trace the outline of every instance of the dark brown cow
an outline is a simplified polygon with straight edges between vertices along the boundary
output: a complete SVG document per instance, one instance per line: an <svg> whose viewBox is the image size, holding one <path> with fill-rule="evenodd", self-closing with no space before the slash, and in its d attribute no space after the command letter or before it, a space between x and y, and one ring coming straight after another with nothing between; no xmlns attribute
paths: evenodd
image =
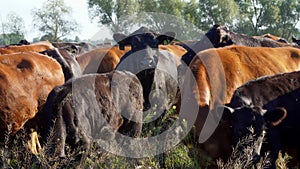
<svg viewBox="0 0 300 169"><path fill-rule="evenodd" d="M70 52L76 56L77 56L92 50L96 48L96 46L86 42L52 42L52 45L57 48L63 49L67 49Z"/></svg>
<svg viewBox="0 0 300 169"><path fill-rule="evenodd" d="M138 136L141 133L143 116L142 112L143 104L142 87L137 78L134 74L128 72L114 71L114 72L99 74L88 74L67 82L64 85L56 87L49 95L46 103L44 107L30 123L37 124L35 127L41 135L43 145L50 139L46 139L50 136L54 146L49 153L63 157L65 156L65 145L68 144L74 150L77 148L89 148L91 142L98 139L105 140L110 140L114 138L114 134L118 131L123 134L134 137ZM53 130L53 136L50 135Z"/></svg>
<svg viewBox="0 0 300 169"><path fill-rule="evenodd" d="M188 65L197 53L200 51L211 48L215 48L227 46L232 45L251 46L252 47L275 47L292 46L297 47L297 46L290 44L286 43L282 43L282 42L271 39L276 37L269 38L272 36L266 37L257 37L255 38L251 36L248 36L244 34L240 34L229 31L226 27L218 25L214 25L201 39L190 48L186 54L182 56L182 60Z"/></svg>
<svg viewBox="0 0 300 169"><path fill-rule="evenodd" d="M262 136L262 132L266 132L265 138L266 145L263 145L263 149L270 151L271 164L272 164L271 168L275 168L275 161L278 156L279 150L283 150L283 148L297 148L300 154L300 148L299 139L294 135L299 135L300 127L298 120L300 116L299 110L300 84L300 71L286 73L263 77L246 83L239 87L234 93L233 97L228 105L230 107L225 107L225 112L229 113L229 115L233 129L233 134L235 143L243 137L249 134L255 134L255 137ZM246 129L251 126L254 128L253 133ZM258 155L263 154L258 149L256 153ZM255 120L251 119L255 118Z"/></svg>
<svg viewBox="0 0 300 169"><path fill-rule="evenodd" d="M214 110L217 106L229 103L234 91L245 82L266 75L273 75L279 73L289 72L299 70L300 66L300 50L292 47L273 48L255 47L231 46L227 47L214 49L209 49L198 53L189 66L193 74L186 75L183 85L182 98L187 99L195 99L199 106L198 116L195 123L196 129L195 134L199 136L199 141L207 152L215 159L221 157L225 159L229 156L231 151L230 130L228 126L222 123L219 124L222 114L217 114ZM194 96L185 95L185 90L192 88L194 92ZM188 85L195 78L197 85Z"/></svg>
<svg viewBox="0 0 300 169"><path fill-rule="evenodd" d="M68 50L64 48L57 48L53 49L49 49L39 53L45 54L50 57L54 58L61 66L65 77L65 81L68 81L69 79L78 77L82 75L81 69L80 66L76 60Z"/></svg>
<svg viewBox="0 0 300 169"><path fill-rule="evenodd" d="M12 135L22 128L26 121L34 117L37 112L42 108L50 91L56 86L64 84L64 76L60 65L55 60L44 55L33 52L23 52L14 54L0 55L0 81L1 79L0 88L0 128L1 140L3 140L5 132L7 132L8 126L11 125L12 129L11 133Z"/></svg>
<svg viewBox="0 0 300 169"><path fill-rule="evenodd" d="M33 43L33 44L17 46L13 46L1 47L0 50L0 54L10 54L20 52L41 52L50 49L54 49L54 46L48 41L40 41L42 42Z"/></svg>
<svg viewBox="0 0 300 169"><path fill-rule="evenodd" d="M268 38L278 42L285 43L287 44L289 42L287 40L281 37L278 37L274 35L268 33L260 36L253 36L253 38L259 38L257 39L264 38Z"/></svg>

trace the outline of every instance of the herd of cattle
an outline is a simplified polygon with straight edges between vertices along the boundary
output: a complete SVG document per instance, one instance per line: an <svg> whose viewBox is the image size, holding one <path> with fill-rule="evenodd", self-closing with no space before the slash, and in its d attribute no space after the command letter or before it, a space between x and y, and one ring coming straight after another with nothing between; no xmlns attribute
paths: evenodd
<svg viewBox="0 0 300 169"><path fill-rule="evenodd" d="M214 159L221 158L225 160L230 156L233 146L242 138L252 133L256 138L265 137L261 141L261 149L256 150L258 156L263 152L270 151L271 168L275 168L275 161L280 150L287 149L295 149L300 153L300 143L297 136L300 132L300 126L298 122L300 115L297 111L300 106L299 100L300 74L300 47L293 36L293 42L268 34L260 36L249 36L232 32L225 27L216 24L200 40L187 43L181 42L172 43L176 38L176 33L170 32L159 34L145 27L140 28L128 36L117 32L113 37L119 45L106 47L98 47L85 43L51 43L47 41L30 44L24 43L0 47L0 135L2 142L7 132L12 137L21 129L25 129L30 137L28 145L33 154L38 154L50 135L56 143L49 153L62 157L65 156L66 143L73 149L80 147L87 150L94 138L113 139L116 132L133 137L139 137L142 131L144 119L149 110L165 111L175 104L179 113L188 100L196 100L198 110L192 125L196 126L192 134L196 135L201 147ZM254 130L248 130L251 125Z"/></svg>

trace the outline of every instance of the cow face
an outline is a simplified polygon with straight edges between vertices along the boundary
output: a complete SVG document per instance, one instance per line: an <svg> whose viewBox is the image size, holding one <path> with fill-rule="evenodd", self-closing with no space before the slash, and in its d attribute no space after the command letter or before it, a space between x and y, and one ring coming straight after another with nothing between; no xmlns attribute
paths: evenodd
<svg viewBox="0 0 300 169"><path fill-rule="evenodd" d="M241 139L246 136L252 134L257 141L257 144L254 145L254 152L256 153L253 159L256 162L258 162L261 150L262 144L265 138L268 134L268 129L271 127L275 127L281 123L283 119L285 119L287 115L287 113L285 109L281 107L266 111L261 109L262 108L254 107L243 107L232 109L234 108L226 107L225 105L224 113L227 114L231 114L231 121L233 132L234 140L236 144L240 139Z"/></svg>
<svg viewBox="0 0 300 169"><path fill-rule="evenodd" d="M131 46L131 51L127 52L121 59L119 64L117 66L117 70L126 70L136 74L141 83L143 87L144 101L145 99L144 108L146 109L150 108L150 104L149 97L154 79L154 75L158 65L159 59L165 56L159 51L158 45L163 44L167 44L174 40L175 36L176 36L175 32L167 32L162 35L159 35L145 27L141 27L141 28L128 36L118 33L114 34L114 40L117 41L121 50L124 49L124 46L129 45Z"/></svg>
<svg viewBox="0 0 300 169"><path fill-rule="evenodd" d="M129 45L131 46L131 50L123 56L120 62L124 63L118 65L120 69L125 69L130 71L136 74L142 70L151 69L155 68L157 65L159 52L158 49L158 45L163 44L167 44L174 40L175 36L175 32L167 32L163 35L159 35L145 27L141 27L141 28L128 36L120 33L117 33L113 35L114 40L118 42L120 50L124 50L124 46ZM127 63L122 62L124 61Z"/></svg>
<svg viewBox="0 0 300 169"><path fill-rule="evenodd" d="M231 122L233 130L234 140L236 142L243 137L249 135L249 134L253 134L257 137L262 133L264 125L264 119L262 115L262 111L258 108L248 107L241 107L243 108L238 108L231 110L232 114ZM249 129L252 128L253 130Z"/></svg>
<svg viewBox="0 0 300 169"><path fill-rule="evenodd" d="M230 36L226 27L223 27L219 25L214 25L205 35L211 42L215 48L220 47L226 46L229 42L230 44Z"/></svg>
<svg viewBox="0 0 300 169"><path fill-rule="evenodd" d="M224 109L226 110L224 111L230 111L232 115L231 120L233 131L234 137L236 141L244 136L248 135L246 134L254 134L258 137L265 129L279 125L282 121L282 120L286 118L287 114L287 111L282 107L278 107L267 111L257 107L256 108L252 107L245 107L233 109L228 107ZM253 129L252 133L249 129L251 126Z"/></svg>

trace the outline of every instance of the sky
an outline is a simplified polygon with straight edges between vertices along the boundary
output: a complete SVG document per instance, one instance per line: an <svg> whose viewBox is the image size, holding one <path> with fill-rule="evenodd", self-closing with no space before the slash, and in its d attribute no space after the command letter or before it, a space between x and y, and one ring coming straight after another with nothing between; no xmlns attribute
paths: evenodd
<svg viewBox="0 0 300 169"><path fill-rule="evenodd" d="M65 0L65 4L72 9L72 16L80 26L80 32L71 35L66 38L74 39L76 35L81 39L79 40L85 40L89 39L93 40L109 38L112 39L111 33L105 28L101 27L97 24L97 20L92 21L88 16L87 0ZM0 23L2 19L4 21L7 14L13 11L24 20L25 24L26 33L25 34L25 38L30 41L36 37L40 37L44 34L33 28L32 9L35 8L41 8L45 0L0 0Z"/></svg>

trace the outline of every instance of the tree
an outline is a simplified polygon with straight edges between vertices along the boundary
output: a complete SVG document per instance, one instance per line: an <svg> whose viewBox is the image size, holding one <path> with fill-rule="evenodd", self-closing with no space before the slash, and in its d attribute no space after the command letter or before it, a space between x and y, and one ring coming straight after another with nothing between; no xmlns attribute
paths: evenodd
<svg viewBox="0 0 300 169"><path fill-rule="evenodd" d="M92 19L98 19L99 24L107 26L112 32L122 32L126 31L126 27L131 24L128 20L122 20L122 17L132 15L139 11L139 5L136 0L113 0L115 1L109 0L88 0L88 5L90 17Z"/></svg>
<svg viewBox="0 0 300 169"><path fill-rule="evenodd" d="M72 17L71 14L71 8L66 6L64 2L64 0L47 0L45 4L40 8L39 9L35 8L32 11L33 16L34 20L34 27L39 28L37 29L47 35L52 35L51 39L49 40L54 41L58 41L62 38L74 32L75 32L79 31L78 24Z"/></svg>
<svg viewBox="0 0 300 169"><path fill-rule="evenodd" d="M299 0L289 0L288 2L283 0L280 0L278 5L279 5L280 12L279 13L280 16L278 24L279 23L281 23L278 27L279 32L278 33L279 36L287 38L291 38L292 34L297 34L298 32L296 26L299 21L300 15L300 4Z"/></svg>
<svg viewBox="0 0 300 169"><path fill-rule="evenodd" d="M300 15L300 2L297 0L292 0L288 1L282 0L236 0L236 2L239 6L240 12L241 15L237 18L237 22L234 30L238 32L243 33L250 35L259 35L269 33L286 38L290 38L292 34L297 32L297 29L295 27L299 19Z"/></svg>
<svg viewBox="0 0 300 169"><path fill-rule="evenodd" d="M218 0L220 1L212 0L207 0L205 1L199 0L199 12L200 20L198 23L200 28L207 31L209 29L215 24L219 24L227 26L232 26L235 20L239 13L238 6L235 2L234 0Z"/></svg>
<svg viewBox="0 0 300 169"><path fill-rule="evenodd" d="M19 42L20 40L24 39L25 29L25 24L23 19L14 12L11 12L7 14L6 19L4 22L3 20L1 25L2 29L1 31L2 33L2 37L1 35L0 40L1 44L6 44L4 45L11 44L15 44Z"/></svg>

